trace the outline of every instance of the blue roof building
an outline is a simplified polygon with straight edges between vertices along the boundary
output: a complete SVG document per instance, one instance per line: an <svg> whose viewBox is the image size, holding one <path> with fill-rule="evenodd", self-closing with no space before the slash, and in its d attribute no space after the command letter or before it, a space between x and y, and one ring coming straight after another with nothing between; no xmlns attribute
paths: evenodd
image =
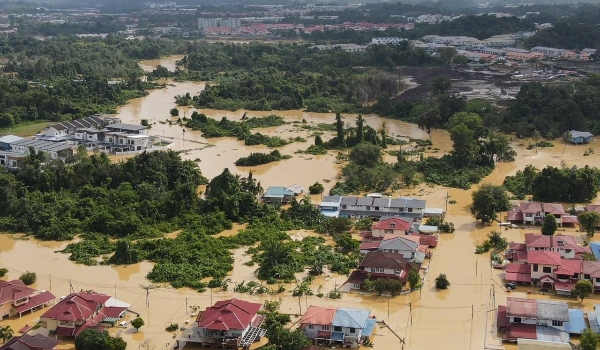
<svg viewBox="0 0 600 350"><path fill-rule="evenodd" d="M372 334L376 324L377 320L371 316L371 310L343 308L336 309L313 306L310 307L300 321L301 328L307 337L314 340L315 344L328 345L338 345L345 348L358 348L362 342Z"/></svg>
<svg viewBox="0 0 600 350"><path fill-rule="evenodd" d="M287 203L291 202L294 197L296 193L288 188L280 186L270 186L267 190L262 197L263 202L270 203Z"/></svg>
<svg viewBox="0 0 600 350"><path fill-rule="evenodd" d="M569 131L570 137L569 141L572 143L577 144L583 144L590 143L592 140L593 135L589 132L584 132L573 130Z"/></svg>

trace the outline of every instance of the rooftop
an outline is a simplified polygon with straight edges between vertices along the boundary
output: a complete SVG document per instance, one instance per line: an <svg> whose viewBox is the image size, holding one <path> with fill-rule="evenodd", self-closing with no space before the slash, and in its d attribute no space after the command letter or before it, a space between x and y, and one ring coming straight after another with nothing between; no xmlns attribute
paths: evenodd
<svg viewBox="0 0 600 350"><path fill-rule="evenodd" d="M315 306L311 305L300 320L300 324L328 325L332 324L336 310L335 308Z"/></svg>
<svg viewBox="0 0 600 350"><path fill-rule="evenodd" d="M528 260L529 264L551 265L558 266L562 265L562 261L560 253L551 251L534 250L530 250L528 253Z"/></svg>
<svg viewBox="0 0 600 350"><path fill-rule="evenodd" d="M242 330L247 328L251 323L253 318L255 317L262 306L260 303L253 303L236 299L231 299L217 302L212 306L207 308L205 312L199 314L197 319L199 327L214 330Z"/></svg>
<svg viewBox="0 0 600 350"><path fill-rule="evenodd" d="M370 311L362 309L338 308L335 313L332 324L334 326L339 326L343 327L352 328L363 329L365 326L370 315Z"/></svg>

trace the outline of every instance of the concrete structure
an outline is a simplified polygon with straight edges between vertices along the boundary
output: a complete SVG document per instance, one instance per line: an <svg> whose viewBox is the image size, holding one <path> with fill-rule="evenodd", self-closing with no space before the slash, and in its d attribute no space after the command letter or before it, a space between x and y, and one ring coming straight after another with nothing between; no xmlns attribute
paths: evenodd
<svg viewBox="0 0 600 350"><path fill-rule="evenodd" d="M233 30L238 29L241 25L241 18L198 18L198 29L204 29L208 27L225 27Z"/></svg>
<svg viewBox="0 0 600 350"><path fill-rule="evenodd" d="M320 206L322 211L325 215L334 214L337 216L358 219L369 217L374 218L380 218L386 216L401 216L413 218L420 218L423 216L427 201L414 198L403 197L399 198L368 196L364 197L344 196L325 196Z"/></svg>
<svg viewBox="0 0 600 350"><path fill-rule="evenodd" d="M5 319L17 315L21 317L24 312L31 312L43 308L53 303L56 297L51 293L47 291L38 292L38 291L25 285L21 280L13 280L11 281L0 281L0 315L1 319Z"/></svg>
<svg viewBox="0 0 600 350"><path fill-rule="evenodd" d="M313 306L311 305L303 316L300 322L300 328L309 339L313 340L315 345L339 346L346 348L359 348L363 341L371 335L377 320L371 317L369 310L342 308L337 309L331 308Z"/></svg>
<svg viewBox="0 0 600 350"><path fill-rule="evenodd" d="M196 320L197 323L195 327L189 328L178 342L178 348L183 348L187 342L198 343L202 348L223 349L221 350L242 348L247 349L257 340L264 336L266 330L260 327L265 317L257 313L262 308L262 304L248 302L237 299L228 299L230 300L219 301L204 311L199 313Z"/></svg>
<svg viewBox="0 0 600 350"><path fill-rule="evenodd" d="M9 151L12 149L11 146L12 143L18 141L22 140L24 138L14 135L8 135L0 137L0 151Z"/></svg>
<svg viewBox="0 0 600 350"><path fill-rule="evenodd" d="M11 143L12 152L26 155L30 154L30 150L32 149L37 152L43 152L47 154L50 159L57 159L66 160L68 157L73 155L76 148L75 145L64 142L55 142L36 139L24 139Z"/></svg>
<svg viewBox="0 0 600 350"><path fill-rule="evenodd" d="M395 45L399 44L402 42L404 42L408 40L406 38L390 37L375 37L371 39L372 44L391 45L389 44Z"/></svg>
<svg viewBox="0 0 600 350"><path fill-rule="evenodd" d="M542 53L545 57L552 58L557 58L563 55L566 50L562 49L553 48L547 47L538 46L533 48L532 47L532 52Z"/></svg>
<svg viewBox="0 0 600 350"><path fill-rule="evenodd" d="M43 327L53 334L68 337L76 337L84 330L90 328L96 328L104 326L114 326L124 316L130 305L114 298L108 295L94 292L82 292L72 293L65 297L40 317L40 321Z"/></svg>

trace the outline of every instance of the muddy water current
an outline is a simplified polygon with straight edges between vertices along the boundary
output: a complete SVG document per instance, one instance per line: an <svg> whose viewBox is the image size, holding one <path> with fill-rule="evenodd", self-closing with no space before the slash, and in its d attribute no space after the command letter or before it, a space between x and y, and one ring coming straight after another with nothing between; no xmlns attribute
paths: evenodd
<svg viewBox="0 0 600 350"><path fill-rule="evenodd" d="M495 330L494 307L505 303L507 294L501 286L504 272L490 268L488 255L474 255L475 246L483 241L488 233L497 227L479 227L468 212L472 191L422 185L415 188L400 190L396 195L417 196L427 199L427 206L445 208L447 196L457 203L448 205L447 220L453 222L458 230L453 234L443 234L432 258L424 263L428 270L424 277L424 286L420 291L394 297L361 295L356 293L345 294L338 301L314 296L299 299L290 296L294 285L286 285L286 293L272 296L249 295L215 290L200 293L187 289L173 289L165 285L158 285L147 293L143 287L151 284L145 278L153 263L145 262L127 266L86 266L74 264L65 254L58 253L67 243L41 242L16 235L0 234L0 265L10 270L5 278L17 278L24 271L36 271L38 279L34 287L51 291L57 296L67 295L71 291L92 289L113 295L131 304L131 309L143 317L146 323L137 334L131 327L124 329L112 328L111 332L120 334L128 343L130 349L137 349L143 340L149 340L157 349L172 348L175 343L173 334L164 330L171 322L183 325L194 320L189 307L195 305L205 308L220 299L235 297L251 301L282 299L281 311L295 315L303 313L309 305L364 308L371 310L373 315L387 323L389 328L377 327L372 338L375 349L385 350L408 349L478 349L502 345ZM269 150L263 146L247 147L233 138L205 139L199 133L165 122L177 119L169 117L169 110L175 106L173 96L187 93L196 94L203 89L203 83L172 83L120 108L118 116L125 123L139 124L142 119L148 119L153 126L149 133L174 140L173 149L183 151L184 158L197 161L204 175L211 179L227 167L236 174L245 175L251 170L264 187L298 184L307 187L316 181L324 182L327 190L335 183L339 170L335 152L320 156L294 154L297 150L306 149L313 141L312 132L298 127L292 122L305 120L308 125L334 122L334 115L294 111L278 112L289 124L255 131L284 138L300 136L307 139L306 143L296 142L281 148L281 153L292 155L291 159L256 167L235 167L235 160L252 152ZM557 141L552 149L526 150L519 140L512 143L519 154L515 162L501 164L483 181L500 185L504 178L529 164L542 168L547 165L599 165L600 154L583 157L584 149L599 146L596 140L589 146L568 146L563 150L563 144ZM426 139L428 135L415 125L369 115L364 117L370 126L378 129L385 123L389 135ZM234 251L235 266L229 277L234 284L254 279L255 266L244 265L250 260L245 248ZM325 294L344 283L346 276L327 273L313 281L313 291ZM431 136L434 147L442 154L451 148L450 138L444 130L435 130ZM38 311L19 319L3 320L1 324L9 324L16 331L26 324L33 325L42 313ZM239 120L245 111L234 112L202 109L211 118ZM435 291L433 279L441 273L446 274L452 286L446 291ZM523 241L523 234L540 230L501 230L509 241ZM152 69L157 63L172 69L176 58L141 62L144 69ZM581 303L569 299L570 305L590 311L600 298L593 296ZM536 294L528 294L529 288L519 287L511 296L534 298L549 298ZM316 233L300 230L289 233L296 240ZM245 225L235 225L232 229L219 234L225 236L233 235ZM182 115L189 116L194 109L179 107ZM272 112L249 112L249 116L267 115ZM579 235L573 228L559 233ZM353 123L355 115L346 115L346 122ZM60 348L73 348L68 342L63 342ZM332 137L330 133L325 133L324 138Z"/></svg>

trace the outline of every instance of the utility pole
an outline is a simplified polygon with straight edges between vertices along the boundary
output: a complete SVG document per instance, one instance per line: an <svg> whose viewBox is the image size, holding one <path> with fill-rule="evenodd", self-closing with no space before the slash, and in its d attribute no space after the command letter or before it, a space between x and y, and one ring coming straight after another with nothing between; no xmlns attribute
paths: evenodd
<svg viewBox="0 0 600 350"><path fill-rule="evenodd" d="M150 290L156 288L154 285L140 285L141 288L145 290L146 290L146 305L148 309L149 307L149 296Z"/></svg>
<svg viewBox="0 0 600 350"><path fill-rule="evenodd" d="M72 284L71 279L69 279L70 291L72 293L74 293L74 289Z"/></svg>

